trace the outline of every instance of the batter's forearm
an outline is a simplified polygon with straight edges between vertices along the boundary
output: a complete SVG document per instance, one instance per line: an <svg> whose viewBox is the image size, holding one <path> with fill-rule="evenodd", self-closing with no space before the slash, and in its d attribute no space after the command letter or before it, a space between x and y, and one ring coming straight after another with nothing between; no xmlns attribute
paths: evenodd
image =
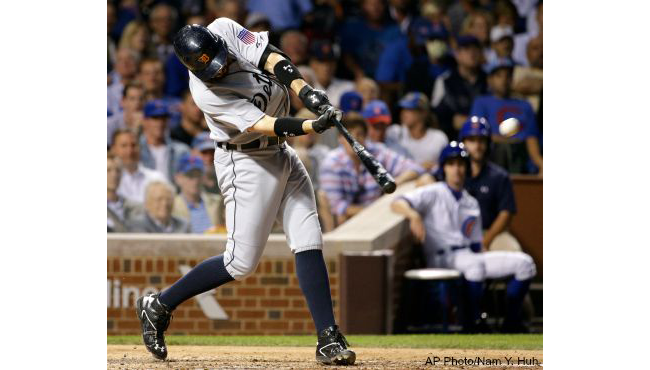
<svg viewBox="0 0 650 370"><path fill-rule="evenodd" d="M314 120L306 120L297 118L289 117L278 118L265 115L246 131L261 133L268 136L298 136L314 132L313 125ZM279 126L283 124L291 126L292 122L295 126L287 131L287 127L283 127L284 131L279 131ZM285 132L289 133L290 130L294 135L283 135L282 133ZM286 120L290 122L277 122L282 119ZM277 134L281 132L281 135Z"/></svg>

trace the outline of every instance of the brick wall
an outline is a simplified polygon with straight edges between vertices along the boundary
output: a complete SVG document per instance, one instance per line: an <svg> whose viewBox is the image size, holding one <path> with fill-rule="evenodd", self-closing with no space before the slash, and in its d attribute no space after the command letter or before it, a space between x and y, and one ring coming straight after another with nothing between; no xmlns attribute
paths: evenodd
<svg viewBox="0 0 650 370"><path fill-rule="evenodd" d="M174 317L168 330L168 334L311 334L315 332L314 326L296 277L293 258L269 258L263 257L254 274L242 281L233 281L217 289L213 295L228 316L228 320L214 320L207 318L196 299L190 299L179 306L174 312ZM137 297L145 292L158 291L170 285L182 276L178 266L185 265L192 267L208 256L190 259L182 257L167 256L157 257L143 257L131 256L121 257L109 256L107 260L107 327L109 335L140 334L139 321L136 316L134 302ZM339 265L338 259L326 256L336 320L339 316Z"/></svg>

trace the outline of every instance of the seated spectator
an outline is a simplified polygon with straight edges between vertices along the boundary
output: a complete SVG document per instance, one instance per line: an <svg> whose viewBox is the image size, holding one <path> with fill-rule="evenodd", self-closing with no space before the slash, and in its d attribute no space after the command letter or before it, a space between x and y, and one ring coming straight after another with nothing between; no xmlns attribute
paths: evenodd
<svg viewBox="0 0 650 370"><path fill-rule="evenodd" d="M529 60L527 56L527 50L528 44L532 39L539 38L540 44L543 37L543 1L538 1L534 12L534 16L529 19L529 27L526 33L519 34L514 37L514 42L513 57L515 62L520 65L528 66Z"/></svg>
<svg viewBox="0 0 650 370"><path fill-rule="evenodd" d="M492 94L478 97L474 101L470 115L486 118L491 127L494 144L492 158L497 164L507 169L509 173L534 173L538 171L542 175L543 162L538 139L538 130L533 110L530 104L526 101L510 97L513 66L511 61L501 61L490 66L488 73L488 84ZM509 118L517 118L522 126L519 131L511 137L503 137L499 131L499 124ZM532 160L532 165L528 163Z"/></svg>
<svg viewBox="0 0 650 370"><path fill-rule="evenodd" d="M172 129L170 135L172 139L185 144L190 147L194 138L200 133L209 129L205 120L203 112L196 105L188 88L183 94L183 99L180 106L181 122L179 125Z"/></svg>
<svg viewBox="0 0 650 370"><path fill-rule="evenodd" d="M140 162L140 151L136 133L128 129L119 129L114 132L110 151L121 163L123 168L119 185L117 191L118 195L125 198L130 201L143 204L144 200L145 188L149 182L156 181L164 181L165 178L163 174L157 171L146 168Z"/></svg>
<svg viewBox="0 0 650 370"><path fill-rule="evenodd" d="M192 154L201 158L204 165L204 174L201 181L203 190L212 194L220 194L220 190L217 181L214 161L215 145L214 141L210 137L210 132L205 131L194 137L192 144Z"/></svg>
<svg viewBox="0 0 650 370"><path fill-rule="evenodd" d="M480 208L476 199L463 189L469 165L469 157L462 144L453 141L442 152L439 160L443 177L442 181L422 187L396 198L392 205L393 211L407 217L413 236L422 247L426 260L426 267L458 269L463 275L468 307L465 313L464 332L476 332L480 323L481 301L484 289L483 282L487 279L508 279L506 291L506 316L502 328L503 332L516 332L525 331L521 318L522 305L532 279L536 274L536 267L532 257L522 252L492 251L482 252L482 233Z"/></svg>
<svg viewBox="0 0 650 370"><path fill-rule="evenodd" d="M433 88L431 104L443 130L448 137L456 137L461 126L467 119L473 101L476 97L487 93L487 76L481 68L481 49L479 41L474 36L460 36L457 41L455 52L457 67L445 73L437 78Z"/></svg>
<svg viewBox="0 0 650 370"><path fill-rule="evenodd" d="M190 233L190 224L182 219L172 216L172 210L174 199L174 188L169 184L162 181L153 181L147 185L145 192L146 195L144 204L145 210L144 214L134 219L132 232L154 233Z"/></svg>
<svg viewBox="0 0 650 370"><path fill-rule="evenodd" d="M248 11L252 13L262 13L269 17L273 31L277 32L289 29L296 29L301 26L303 17L313 9L312 1L308 0L269 1L265 0L249 0L246 2Z"/></svg>
<svg viewBox="0 0 650 370"><path fill-rule="evenodd" d="M285 32L284 32L280 38L280 49L287 54L287 55L296 66L307 64L309 56L308 51L308 39L302 32L295 30L290 30Z"/></svg>
<svg viewBox="0 0 650 370"><path fill-rule="evenodd" d="M258 32L269 31L271 30L271 26L269 18L263 13L249 13L246 18L245 23L245 28L252 32ZM287 53L285 49L281 48L285 53Z"/></svg>
<svg viewBox="0 0 650 370"><path fill-rule="evenodd" d="M109 116L121 112L120 103L123 93L124 86L136 78L138 64L140 60L138 54L133 50L125 48L119 48L116 53L116 61L113 71L108 75L109 79L109 82L107 90L107 101Z"/></svg>
<svg viewBox="0 0 650 370"><path fill-rule="evenodd" d="M141 203L137 203L124 198L117 193L122 172L122 166L118 158L113 154L109 152L107 156L107 232L128 232L131 228L132 219L144 211Z"/></svg>
<svg viewBox="0 0 650 370"><path fill-rule="evenodd" d="M145 103L144 112L143 130L140 139L140 158L144 166L150 169L154 169L160 172L171 182L173 182L174 172L182 155L190 150L188 146L182 143L169 139L166 135L169 112L166 105L161 100L155 100Z"/></svg>
<svg viewBox="0 0 650 370"><path fill-rule="evenodd" d="M490 33L493 23L493 18L489 12L482 10L475 10L470 13L463 21L459 35L464 36L473 36L480 42L482 51L488 50L490 43ZM480 63L483 64L483 59Z"/></svg>
<svg viewBox="0 0 650 370"><path fill-rule="evenodd" d="M376 100L380 98L380 89L378 84L372 79L367 77L363 77L356 80L354 90L358 92L362 96L364 105L373 100Z"/></svg>
<svg viewBox="0 0 650 370"><path fill-rule="evenodd" d="M208 24L212 22L212 21L221 17L225 17L233 20L240 24L245 23L243 18L245 10L242 0L206 0L206 17L209 21Z"/></svg>
<svg viewBox="0 0 650 370"><path fill-rule="evenodd" d="M152 8L149 20L149 25L152 31L152 42L156 51L157 57L159 60L164 61L174 53L172 42L174 28L178 18L178 14L176 9L169 5L164 3L159 3Z"/></svg>
<svg viewBox="0 0 650 370"><path fill-rule="evenodd" d="M399 27L391 20L385 18L386 11L386 6L383 0L361 0L362 15L362 19L352 18L344 22L339 30L339 35L341 42L341 48L343 59L347 69L351 71L356 80L364 76L375 77L375 67L384 48L387 44L397 39L401 35Z"/></svg>
<svg viewBox="0 0 650 370"><path fill-rule="evenodd" d="M486 53L486 62L488 65L496 62L501 59L507 59L512 60L512 55L514 44L513 38L514 36L514 32L511 26L505 26L497 25L492 28L490 37L491 41L491 48Z"/></svg>
<svg viewBox="0 0 650 370"><path fill-rule="evenodd" d="M374 178L367 170L349 144L343 137L339 136L339 147L330 151L322 162L319 173L320 188L324 191L332 213L340 224L355 215L383 194L382 190L376 182ZM367 133L367 126L360 114L350 113L344 117L343 122L348 130L386 169L390 173L394 176L397 185L414 179L424 173L424 169L413 161L394 152L381 143L372 143L365 140Z"/></svg>
<svg viewBox="0 0 650 370"><path fill-rule="evenodd" d="M513 78L512 89L513 91L526 97L533 107L535 111L539 111L530 99L539 97L540 100L543 86L543 43L541 37L537 37L528 41L527 52L527 66L515 66L513 73Z"/></svg>
<svg viewBox="0 0 650 370"><path fill-rule="evenodd" d="M316 40L312 42L312 47L310 55L309 66L313 70L315 78L313 88L325 91L331 103L335 106L340 102L342 94L348 91L354 90L354 82L340 79L334 77L336 70L336 62L338 58L336 46L328 41L320 40Z"/></svg>
<svg viewBox="0 0 650 370"><path fill-rule="evenodd" d="M507 231L512 217L516 212L516 207L513 186L507 171L488 160L491 142L491 131L485 118L472 116L463 126L460 132L459 139L464 145L470 157L470 169L464 187L478 201L481 212L481 219L484 232L483 237L483 245L489 250L502 250L521 251L521 247L515 238Z"/></svg>
<svg viewBox="0 0 650 370"><path fill-rule="evenodd" d="M107 143L110 148L111 142L114 132L118 129L127 128L135 132L139 132L141 128L144 115L143 116L144 98L144 91L142 85L134 81L126 85L123 91L123 95L121 101L121 112L114 114L108 118L107 127Z"/></svg>
<svg viewBox="0 0 650 370"><path fill-rule="evenodd" d="M430 170L437 165L437 160L441 151L448 143L447 137L441 130L429 127L428 123L432 120L429 110L428 98L422 93L416 92L412 92L403 97L399 102L399 106L402 108L400 113L401 125L391 125L386 132L386 136L392 140L398 142L402 147L406 148L416 162L427 170Z"/></svg>
<svg viewBox="0 0 650 370"><path fill-rule="evenodd" d="M146 23L135 20L128 23L124 29L119 43L119 47L133 50L137 52L140 58L151 57L156 57L156 52L149 40L150 40L150 33Z"/></svg>
<svg viewBox="0 0 650 370"><path fill-rule="evenodd" d="M386 134L387 128L392 124L392 118L387 104L380 100L373 100L366 105L361 113L367 124L368 132L368 141L371 142L383 143L389 149L407 158L412 159L411 154L393 138L388 138Z"/></svg>
<svg viewBox="0 0 650 370"><path fill-rule="evenodd" d="M170 127L174 127L180 124L181 117L180 112L180 99L173 96L165 95L164 89L166 78L163 63L158 59L145 59L140 62L138 76L138 78L145 90L145 101L158 99L163 101L169 110L170 116ZM187 71L185 71L184 75L187 75ZM173 58L177 59L174 54ZM188 87L185 84L185 89Z"/></svg>
<svg viewBox="0 0 650 370"><path fill-rule="evenodd" d="M176 183L180 189L180 193L175 197L173 206L172 215L189 223L190 227L192 233L204 233L219 226L225 225L224 214L224 206L222 198L217 195L208 193L202 190L201 182L204 172L203 160L199 157L188 154L183 155L179 162L175 177Z"/></svg>

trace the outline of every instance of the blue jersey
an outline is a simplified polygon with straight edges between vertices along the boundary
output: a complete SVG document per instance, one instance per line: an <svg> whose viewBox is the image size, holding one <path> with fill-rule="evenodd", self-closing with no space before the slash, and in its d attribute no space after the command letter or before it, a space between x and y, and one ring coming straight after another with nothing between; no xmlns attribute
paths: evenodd
<svg viewBox="0 0 650 370"><path fill-rule="evenodd" d="M398 26L393 23L389 23L378 29L372 28L363 20L352 19L343 24L340 31L341 47L342 52L351 54L367 76L375 76L375 68L386 45L397 39L401 34Z"/></svg>
<svg viewBox="0 0 650 370"><path fill-rule="evenodd" d="M532 136L538 137L538 130L534 112L530 104L526 101L518 99L509 98L503 99L490 95L486 95L475 98L471 110L470 116L478 116L485 117L489 122L493 135L501 135L499 131L499 124L509 118L517 118L520 122L522 126L521 130L512 137L522 140Z"/></svg>
<svg viewBox="0 0 650 370"><path fill-rule="evenodd" d="M421 56L416 59L412 56L411 51L408 46L408 38L404 36L400 36L400 38L386 45L379 58L374 76L376 81L381 82L397 82L404 83L406 80L407 72L416 60L426 62L429 66L428 71L431 78L434 79L446 71L446 67L430 63L426 54Z"/></svg>
<svg viewBox="0 0 650 370"><path fill-rule="evenodd" d="M506 170L499 166L491 162L487 162L476 177L468 177L465 182L465 188L469 194L476 198L479 204L483 228L488 229L501 211L506 210L512 214L516 213L516 207L512 183Z"/></svg>

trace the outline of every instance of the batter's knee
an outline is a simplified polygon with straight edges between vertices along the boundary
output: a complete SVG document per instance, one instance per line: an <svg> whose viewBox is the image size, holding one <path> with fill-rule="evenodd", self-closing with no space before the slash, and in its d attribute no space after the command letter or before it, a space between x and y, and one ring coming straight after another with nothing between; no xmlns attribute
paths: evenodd
<svg viewBox="0 0 650 370"><path fill-rule="evenodd" d="M519 261L516 268L515 275L515 279L523 281L524 280L528 280L533 278L536 274L536 266L533 258L529 255L520 251L518 254Z"/></svg>
<svg viewBox="0 0 650 370"><path fill-rule="evenodd" d="M248 276L255 272L260 259L240 259L236 257L229 262L225 264L226 269L235 280L243 280Z"/></svg>

